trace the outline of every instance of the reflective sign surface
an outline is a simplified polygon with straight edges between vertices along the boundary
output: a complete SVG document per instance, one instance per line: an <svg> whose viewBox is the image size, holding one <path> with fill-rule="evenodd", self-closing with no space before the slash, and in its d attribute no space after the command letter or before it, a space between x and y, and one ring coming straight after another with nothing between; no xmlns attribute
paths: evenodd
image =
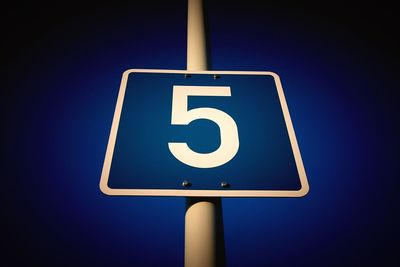
<svg viewBox="0 0 400 267"><path fill-rule="evenodd" d="M107 194L116 195L161 195L202 196L302 196L308 192L308 184L290 117L279 78L276 74L268 72L224 72L218 71L198 72L147 70L131 70L124 73L119 94L100 184L102 191Z"/></svg>

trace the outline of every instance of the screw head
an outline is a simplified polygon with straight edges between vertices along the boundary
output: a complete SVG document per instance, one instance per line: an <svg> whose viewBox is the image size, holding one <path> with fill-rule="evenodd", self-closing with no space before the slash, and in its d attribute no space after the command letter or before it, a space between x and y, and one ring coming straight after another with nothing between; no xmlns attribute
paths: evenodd
<svg viewBox="0 0 400 267"><path fill-rule="evenodd" d="M221 182L221 187L226 188L230 187L230 184L228 182L224 181Z"/></svg>
<svg viewBox="0 0 400 267"><path fill-rule="evenodd" d="M182 182L182 186L185 187L190 187L191 185L191 183L189 181L185 180Z"/></svg>
<svg viewBox="0 0 400 267"><path fill-rule="evenodd" d="M214 79L218 79L222 76L215 74L214 74L213 77Z"/></svg>

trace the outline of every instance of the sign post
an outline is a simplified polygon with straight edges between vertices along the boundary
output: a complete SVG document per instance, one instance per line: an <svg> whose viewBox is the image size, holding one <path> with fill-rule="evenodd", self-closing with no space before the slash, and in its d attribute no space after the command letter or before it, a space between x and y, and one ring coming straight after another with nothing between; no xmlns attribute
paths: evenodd
<svg viewBox="0 0 400 267"><path fill-rule="evenodd" d="M222 220L222 205L220 197L208 198L199 198L187 197L186 202L185 225L185 267L200 267L225 266L225 255ZM204 6L202 0L188 0L188 17L187 40L187 70L202 71L208 69L205 25L204 20Z"/></svg>

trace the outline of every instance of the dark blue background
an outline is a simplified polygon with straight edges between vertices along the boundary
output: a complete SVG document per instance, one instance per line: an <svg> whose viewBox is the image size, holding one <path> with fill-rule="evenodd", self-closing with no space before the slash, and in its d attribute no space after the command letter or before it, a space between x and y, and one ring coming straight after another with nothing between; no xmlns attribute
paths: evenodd
<svg viewBox="0 0 400 267"><path fill-rule="evenodd" d="M186 1L168 2L129 5L36 3L27 6L22 3L3 9L1 18L2 36L1 63L2 165L1 182L3 261L11 260L11 264L50 266L178 266L183 264L183 227L185 204L184 198L148 197L107 197L100 192L98 184L122 72L129 68L151 68L184 69L186 56ZM286 5L253 1L238 3L216 1L208 4L212 70L270 70L278 73L282 80L311 188L309 195L300 199L223 199L223 206L226 248L228 266L351 266L380 265L384 262L399 263L393 244L398 244L398 152L397 105L398 47L395 8L382 1L378 6L366 3Z"/></svg>
<svg viewBox="0 0 400 267"><path fill-rule="evenodd" d="M190 78L185 78L184 74L164 73L142 73L132 72L128 77L108 181L108 186L114 189L132 189L221 190L221 182L229 182L229 189L236 190L301 190L300 181L274 78L270 75L259 75L221 74L217 80L212 74L192 74ZM193 150L200 153L210 153L220 146L220 134L217 124L209 120L196 120L185 126L171 125L172 98L174 85L217 86L230 86L231 97L188 96L188 110L204 107L216 108L230 115L237 125L240 145L235 157L224 165L213 168L195 168L179 161L173 156L168 147L168 142L185 142ZM190 181L191 187L185 188L181 185L184 180Z"/></svg>

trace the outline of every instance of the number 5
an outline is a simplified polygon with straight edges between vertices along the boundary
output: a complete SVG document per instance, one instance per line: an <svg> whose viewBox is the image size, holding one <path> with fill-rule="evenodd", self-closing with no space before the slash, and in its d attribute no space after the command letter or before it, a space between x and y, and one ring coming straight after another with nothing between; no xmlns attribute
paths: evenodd
<svg viewBox="0 0 400 267"><path fill-rule="evenodd" d="M213 121L219 126L220 130L221 143L218 149L210 153L198 153L190 149L186 143L176 142L172 142L168 143L169 149L176 158L183 163L193 167L202 168L210 168L220 166L230 161L236 154L239 148L239 141L237 125L231 116L220 110L213 108L198 108L187 110L188 106L188 96L231 96L231 92L230 87L226 86L173 86L172 114L171 121L171 125L187 125L191 122L198 119L207 119Z"/></svg>

